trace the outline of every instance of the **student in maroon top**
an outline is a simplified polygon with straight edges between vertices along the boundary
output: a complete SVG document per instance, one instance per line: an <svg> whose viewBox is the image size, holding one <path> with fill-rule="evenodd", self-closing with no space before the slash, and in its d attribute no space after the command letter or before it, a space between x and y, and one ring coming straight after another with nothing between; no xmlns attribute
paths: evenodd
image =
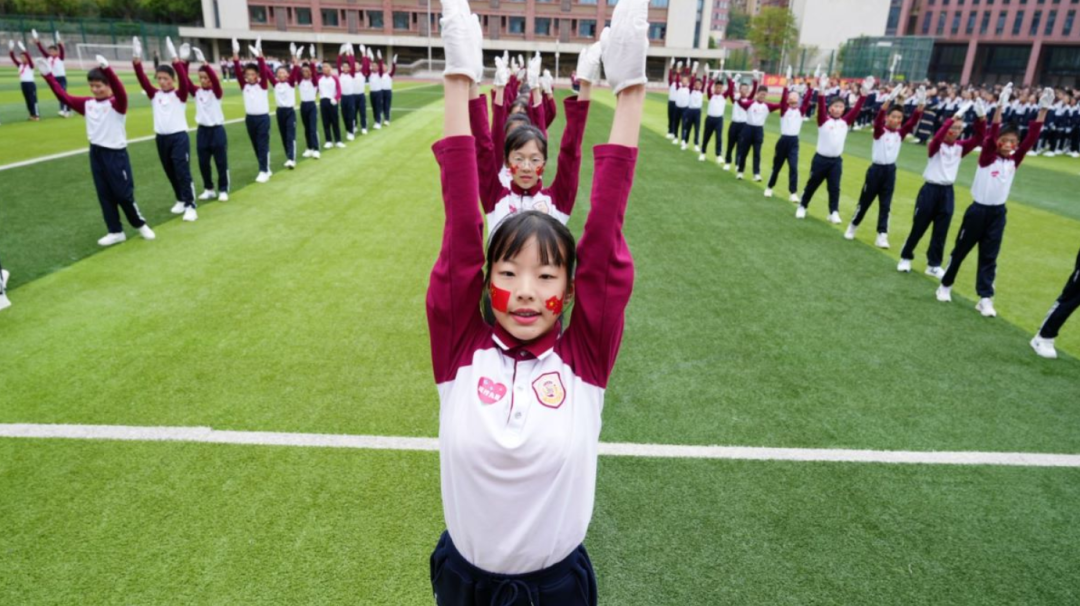
<svg viewBox="0 0 1080 606"><path fill-rule="evenodd" d="M484 250L483 221L475 202L480 195L476 144L471 132L470 103L480 97L477 84L482 75L481 28L464 0L443 0L441 29L446 51L444 137L432 147L440 167L446 219L441 249L431 276L427 302L433 368L440 396L440 459L444 517L448 525L430 559L431 583L437 606L556 604L563 606L597 605L596 577L583 543L592 514L602 398L620 346L625 311L633 285L633 264L622 228L632 184L645 97L648 0L621 0L602 39L604 70L617 98L609 144L596 147L591 211L578 247L566 227L543 212L522 212L508 220ZM484 297L491 297L494 325L486 323L478 310ZM573 300L573 320L564 332L560 318Z"/></svg>

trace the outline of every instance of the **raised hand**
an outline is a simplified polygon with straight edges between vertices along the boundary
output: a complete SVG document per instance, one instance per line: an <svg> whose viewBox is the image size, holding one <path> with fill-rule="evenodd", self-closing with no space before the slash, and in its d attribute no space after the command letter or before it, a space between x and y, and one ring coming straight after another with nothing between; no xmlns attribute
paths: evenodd
<svg viewBox="0 0 1080 606"><path fill-rule="evenodd" d="M100 68L107 69L109 65L108 61L101 55L96 55L95 58Z"/></svg>
<svg viewBox="0 0 1080 606"><path fill-rule="evenodd" d="M542 60L539 52L537 52L529 61L527 71L527 81L530 88L536 88L539 84L539 77L541 72Z"/></svg>
<svg viewBox="0 0 1080 606"><path fill-rule="evenodd" d="M440 22L445 51L446 64L443 75L459 75L468 77L478 84L482 78L483 71L482 54L482 33L477 16L472 14L467 0L441 0L443 16Z"/></svg>
<svg viewBox="0 0 1080 606"><path fill-rule="evenodd" d="M22 41L19 41L17 44L21 52L26 53L26 49Z"/></svg>
<svg viewBox="0 0 1080 606"><path fill-rule="evenodd" d="M297 47L295 43L294 42L290 42L290 56L295 57L297 57Z"/></svg>
<svg viewBox="0 0 1080 606"><path fill-rule="evenodd" d="M1010 81L1003 89L999 98L999 105L1003 107L1008 104L1012 94L1013 89L1013 85Z"/></svg>
<svg viewBox="0 0 1080 606"><path fill-rule="evenodd" d="M1053 88L1047 87L1043 91L1039 99L1039 103L1038 105L1039 109L1049 109L1054 103L1056 96L1055 92Z"/></svg>
<svg viewBox="0 0 1080 606"><path fill-rule="evenodd" d="M39 57L34 60L34 62L38 70L43 76L47 76L52 73L51 68L47 60Z"/></svg>
<svg viewBox="0 0 1080 606"><path fill-rule="evenodd" d="M508 53L504 51L503 55L495 57L495 70L493 83L495 87L505 87L508 83L510 72L508 64Z"/></svg>
<svg viewBox="0 0 1080 606"><path fill-rule="evenodd" d="M869 94L874 88L876 83L876 78L872 75L864 79L862 85L862 94L865 95Z"/></svg>
<svg viewBox="0 0 1080 606"><path fill-rule="evenodd" d="M178 57L177 50L173 42L170 37L166 37L166 49L168 53L171 60L176 60Z"/></svg>
<svg viewBox="0 0 1080 606"><path fill-rule="evenodd" d="M192 46L188 43L183 43L179 50L180 59L186 62L190 59L192 51Z"/></svg>
<svg viewBox="0 0 1080 606"><path fill-rule="evenodd" d="M133 37L132 41L133 51L133 60L140 61L142 57L142 45L141 40L137 37Z"/></svg>
<svg viewBox="0 0 1080 606"><path fill-rule="evenodd" d="M576 70L577 78L593 85L598 85L600 81L602 48L600 42L596 42L585 48L579 55Z"/></svg>
<svg viewBox="0 0 1080 606"><path fill-rule="evenodd" d="M240 45L237 39L233 37L232 42L233 57L238 57L240 53Z"/></svg>
<svg viewBox="0 0 1080 606"><path fill-rule="evenodd" d="M312 60L315 61L317 60L317 56L316 49L315 45L312 43L309 47L309 54Z"/></svg>
<svg viewBox="0 0 1080 606"><path fill-rule="evenodd" d="M193 52L196 59L200 63L206 63L205 57L202 51L198 48L193 48Z"/></svg>
<svg viewBox="0 0 1080 606"><path fill-rule="evenodd" d="M962 120L964 116L966 116L967 112L973 108L975 104L973 101L963 101L958 107L955 117Z"/></svg>
<svg viewBox="0 0 1080 606"><path fill-rule="evenodd" d="M646 73L646 57L649 45L647 20L649 0L622 0L617 4L612 16L612 25L604 30L601 37L602 59L607 79L616 95L629 87L646 84L647 80Z"/></svg>
<svg viewBox="0 0 1080 606"><path fill-rule="evenodd" d="M916 93L916 104L919 106L923 106L926 104L928 91L925 86L920 86Z"/></svg>
<svg viewBox="0 0 1080 606"><path fill-rule="evenodd" d="M37 29L32 29L32 37L35 41L39 41L39 36L37 31L35 30Z"/></svg>
<svg viewBox="0 0 1080 606"><path fill-rule="evenodd" d="M786 82L790 85L793 78L793 68L794 67L789 64L786 71Z"/></svg>
<svg viewBox="0 0 1080 606"><path fill-rule="evenodd" d="M982 100L982 96L975 100L975 117L980 118L986 118L986 102Z"/></svg>

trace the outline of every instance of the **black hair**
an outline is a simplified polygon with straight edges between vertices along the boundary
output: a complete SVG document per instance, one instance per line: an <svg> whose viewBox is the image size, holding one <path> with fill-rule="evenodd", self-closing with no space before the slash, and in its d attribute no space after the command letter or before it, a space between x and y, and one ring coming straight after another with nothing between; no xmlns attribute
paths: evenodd
<svg viewBox="0 0 1080 606"><path fill-rule="evenodd" d="M520 106L521 112L527 112L530 102L528 95L524 94L518 96L510 105L508 109L508 113L511 114L515 113L515 109Z"/></svg>
<svg viewBox="0 0 1080 606"><path fill-rule="evenodd" d="M176 73L174 69L170 66L166 64L162 64L156 68L155 73L164 73L175 79L176 77Z"/></svg>
<svg viewBox="0 0 1080 606"><path fill-rule="evenodd" d="M101 68L95 67L88 71L87 76L87 82L99 82L103 83L108 84L109 81L104 71Z"/></svg>
<svg viewBox="0 0 1080 606"><path fill-rule="evenodd" d="M521 148L531 141L535 141L546 161L548 157L547 137L537 128L531 125L524 125L507 134L504 143L504 158L508 158L513 151Z"/></svg>
<svg viewBox="0 0 1080 606"><path fill-rule="evenodd" d="M490 286L494 262L510 260L517 256L532 238L536 238L541 264L565 267L568 277L568 285L572 281L576 262L576 245L574 237L567 227L550 215L536 211L523 211L511 215L499 223L490 238L487 250L487 260L484 280L483 311L485 318L489 323L494 323L494 315L491 309L490 294Z"/></svg>
<svg viewBox="0 0 1080 606"><path fill-rule="evenodd" d="M902 106L898 105L893 105L888 112L888 116L895 112L900 112L902 115L904 112L904 110Z"/></svg>
<svg viewBox="0 0 1080 606"><path fill-rule="evenodd" d="M245 73L249 71L254 71L258 74L259 70L259 66L255 63L249 63L244 66L244 71Z"/></svg>
<svg viewBox="0 0 1080 606"><path fill-rule="evenodd" d="M847 106L847 101L840 95L838 95L829 100L828 106L832 107L831 106L837 103L840 103Z"/></svg>
<svg viewBox="0 0 1080 606"><path fill-rule="evenodd" d="M514 114L510 114L506 119L505 128L505 132L509 133L512 129L511 126L515 129L520 126L532 126L531 121L527 114L521 113Z"/></svg>
<svg viewBox="0 0 1080 606"><path fill-rule="evenodd" d="M59 50L57 45L53 44L47 47L47 50Z"/></svg>
<svg viewBox="0 0 1080 606"><path fill-rule="evenodd" d="M1018 125L1014 122L1009 122L1003 126L1000 130L998 135L998 139L1010 135L1015 136L1018 140L1020 137L1020 129Z"/></svg>

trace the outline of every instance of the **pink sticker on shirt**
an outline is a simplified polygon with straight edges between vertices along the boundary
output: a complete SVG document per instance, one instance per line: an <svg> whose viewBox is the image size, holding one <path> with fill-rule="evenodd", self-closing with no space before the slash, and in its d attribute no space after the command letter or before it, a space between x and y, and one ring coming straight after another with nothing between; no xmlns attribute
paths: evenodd
<svg viewBox="0 0 1080 606"><path fill-rule="evenodd" d="M492 380L483 376L479 381L477 389L480 400L485 404L490 405L496 403L504 397L507 391L506 385L500 383L496 383Z"/></svg>

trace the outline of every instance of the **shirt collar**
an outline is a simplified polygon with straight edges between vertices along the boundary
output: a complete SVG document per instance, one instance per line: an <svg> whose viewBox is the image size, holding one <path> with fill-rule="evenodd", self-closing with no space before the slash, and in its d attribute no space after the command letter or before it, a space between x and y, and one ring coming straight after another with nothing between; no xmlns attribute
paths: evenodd
<svg viewBox="0 0 1080 606"><path fill-rule="evenodd" d="M524 189L518 186L515 182L511 181L510 187L513 194L523 197L527 196L531 197L536 195L542 190L542 180L538 180L535 186L529 189Z"/></svg>
<svg viewBox="0 0 1080 606"><path fill-rule="evenodd" d="M553 351L554 345L561 335L562 329L561 322L557 323L552 329L537 339L529 343L523 343L514 337L497 322L495 322L493 339L504 353L516 359L534 359L541 360Z"/></svg>

